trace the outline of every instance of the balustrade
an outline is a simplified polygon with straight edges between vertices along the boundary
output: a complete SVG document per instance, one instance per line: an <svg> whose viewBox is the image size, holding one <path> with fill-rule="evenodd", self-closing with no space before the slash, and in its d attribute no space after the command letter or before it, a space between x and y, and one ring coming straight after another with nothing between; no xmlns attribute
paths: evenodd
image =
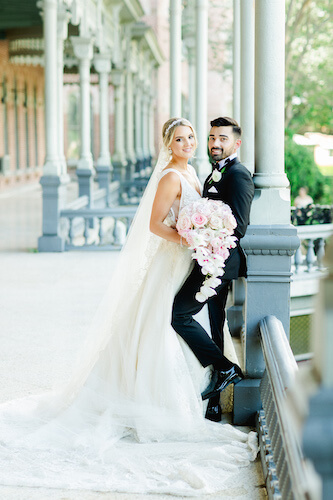
<svg viewBox="0 0 333 500"><path fill-rule="evenodd" d="M301 270L311 272L319 270L319 271L323 270L323 259L325 255L325 247L326 241L333 233L333 224L332 223L324 224L302 225L297 226L297 233L302 243L296 251L294 258L295 273L299 273Z"/></svg>
<svg viewBox="0 0 333 500"><path fill-rule="evenodd" d="M318 481L310 464L304 458L300 443L296 425L294 421L290 393L294 388L296 374L298 369L281 322L272 316L268 316L261 321L259 327L260 338L266 367L260 386L260 392L263 408L258 415L258 427L261 461L269 499L280 500L314 500L320 498Z"/></svg>
<svg viewBox="0 0 333 500"><path fill-rule="evenodd" d="M60 212L60 217L68 221L64 230L65 234L65 250L119 250L123 244L136 211L136 207L114 207L108 208L93 209L89 208L71 209L65 209ZM95 222L92 226L91 222L92 218Z"/></svg>

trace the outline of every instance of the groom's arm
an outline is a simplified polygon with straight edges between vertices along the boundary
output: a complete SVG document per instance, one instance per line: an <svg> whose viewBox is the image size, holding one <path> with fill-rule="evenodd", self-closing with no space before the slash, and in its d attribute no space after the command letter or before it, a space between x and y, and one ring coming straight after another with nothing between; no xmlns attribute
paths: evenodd
<svg viewBox="0 0 333 500"><path fill-rule="evenodd" d="M226 189L228 193L228 200L223 200L228 203L236 219L237 225L235 231L235 235L239 240L244 236L249 222L251 204L254 196L254 184L251 176L244 166L244 170L237 169L237 170L229 175L228 182Z"/></svg>

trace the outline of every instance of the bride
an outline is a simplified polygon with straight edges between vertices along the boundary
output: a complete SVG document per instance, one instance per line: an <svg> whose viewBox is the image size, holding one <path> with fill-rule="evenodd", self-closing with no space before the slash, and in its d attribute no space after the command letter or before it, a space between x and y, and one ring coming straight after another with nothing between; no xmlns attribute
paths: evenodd
<svg viewBox="0 0 333 500"><path fill-rule="evenodd" d="M196 135L191 123L182 118L172 118L163 125L163 144L158 161L137 212L109 288L92 323L91 334L78 359L72 378L65 388L57 389L50 393L9 402L0 406L0 483L6 485L32 486L137 493L163 493L195 496L222 491L230 477L237 481L238 468L246 465L256 457L256 437L254 433L245 434L227 424L223 425L205 420L201 392L208 385L210 372L201 365L192 352L170 326L173 299L192 267L191 253L175 229L178 214L182 207L201 197L201 187L194 169L188 162L196 149Z"/></svg>

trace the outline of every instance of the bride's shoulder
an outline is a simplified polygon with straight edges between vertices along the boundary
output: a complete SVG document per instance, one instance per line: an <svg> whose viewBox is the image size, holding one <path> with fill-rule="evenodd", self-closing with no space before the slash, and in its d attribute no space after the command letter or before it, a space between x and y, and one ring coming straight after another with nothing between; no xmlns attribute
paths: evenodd
<svg viewBox="0 0 333 500"><path fill-rule="evenodd" d="M178 179L181 177L181 173L176 169L172 167L166 166L161 172L160 176L161 178L167 176L170 178Z"/></svg>
<svg viewBox="0 0 333 500"><path fill-rule="evenodd" d="M165 185L166 188L170 188L173 187L179 189L181 184L181 176L179 172L175 169L171 168L166 168L161 171L159 183Z"/></svg>

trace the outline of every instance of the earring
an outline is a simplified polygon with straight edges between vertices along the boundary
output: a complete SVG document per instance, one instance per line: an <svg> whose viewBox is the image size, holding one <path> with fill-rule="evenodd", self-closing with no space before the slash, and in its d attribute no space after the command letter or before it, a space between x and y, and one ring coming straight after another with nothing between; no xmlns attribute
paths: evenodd
<svg viewBox="0 0 333 500"><path fill-rule="evenodd" d="M168 149L169 154L171 155L172 154L172 150L170 146Z"/></svg>

